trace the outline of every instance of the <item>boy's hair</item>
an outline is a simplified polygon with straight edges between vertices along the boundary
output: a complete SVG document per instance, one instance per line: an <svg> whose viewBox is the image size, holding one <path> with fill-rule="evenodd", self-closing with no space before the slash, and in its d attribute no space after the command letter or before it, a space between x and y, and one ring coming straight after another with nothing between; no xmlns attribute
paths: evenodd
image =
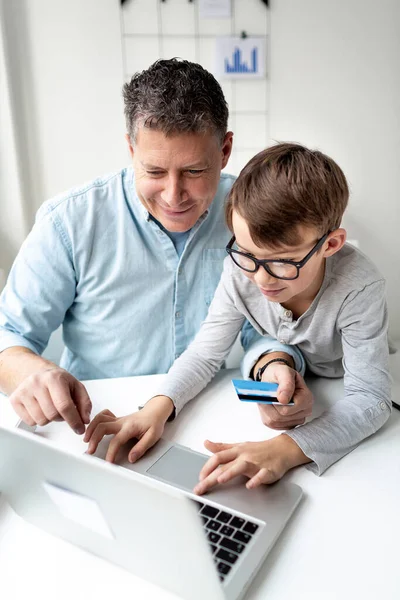
<svg viewBox="0 0 400 600"><path fill-rule="evenodd" d="M250 160L240 173L230 192L226 206L226 219L229 227L232 231L232 213L234 209L246 222L253 242L260 247L264 245L275 247L296 245L301 243L298 226L302 225L316 228L321 236L339 227L348 201L349 191L345 176L340 168L331 158L316 150L311 150L297 143L280 143L260 152Z"/></svg>
<svg viewBox="0 0 400 600"><path fill-rule="evenodd" d="M136 141L138 127L143 126L163 132L167 136L182 133L204 133L210 131L216 134L222 145L227 130L228 120L228 106L221 88L214 76L198 64L174 58L167 60L158 60L147 69L134 75L129 82L123 86L126 125L132 144Z"/></svg>

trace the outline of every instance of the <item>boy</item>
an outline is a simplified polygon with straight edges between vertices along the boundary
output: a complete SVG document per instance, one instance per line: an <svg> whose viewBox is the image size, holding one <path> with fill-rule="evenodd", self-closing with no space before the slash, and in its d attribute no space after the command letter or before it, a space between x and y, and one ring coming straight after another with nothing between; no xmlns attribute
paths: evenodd
<svg viewBox="0 0 400 600"><path fill-rule="evenodd" d="M248 476L247 488L279 480L290 468L308 463L311 470L320 474L382 426L390 415L391 405L388 365L387 318L384 280L372 263L358 249L345 245L346 231L339 226L350 195L344 174L334 161L318 151L312 151L298 144L282 143L263 151L250 160L233 186L226 207L227 222L234 235L227 247L230 256L225 259L223 274L207 317L194 341L173 365L159 393L171 399L178 413L186 402L198 394L219 369L246 318L261 335L269 335L288 344L295 344L302 352L309 370L319 376L344 378L344 396L320 417L267 441L239 444L214 444L206 441L206 448L214 453L200 473L200 481L193 491L199 494L240 474ZM110 422L102 425L106 433L116 433L129 426L129 416ZM98 422L88 431L95 441L88 449L92 452L99 441ZM267 380L268 360L267 367L255 374ZM288 412L291 407L277 408Z"/></svg>

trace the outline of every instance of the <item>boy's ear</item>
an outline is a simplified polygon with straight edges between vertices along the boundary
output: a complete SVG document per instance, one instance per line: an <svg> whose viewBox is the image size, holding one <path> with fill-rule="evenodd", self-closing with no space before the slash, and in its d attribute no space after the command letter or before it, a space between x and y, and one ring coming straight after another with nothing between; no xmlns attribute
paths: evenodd
<svg viewBox="0 0 400 600"><path fill-rule="evenodd" d="M328 257L333 255L341 249L346 241L347 235L345 228L338 228L329 234L327 240L327 244L326 248L324 252L324 257Z"/></svg>

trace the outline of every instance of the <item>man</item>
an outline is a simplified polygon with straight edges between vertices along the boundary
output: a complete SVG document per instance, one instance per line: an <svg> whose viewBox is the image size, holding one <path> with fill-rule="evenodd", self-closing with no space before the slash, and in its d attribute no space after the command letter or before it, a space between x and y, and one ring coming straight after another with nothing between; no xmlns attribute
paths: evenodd
<svg viewBox="0 0 400 600"><path fill-rule="evenodd" d="M32 425L63 419L80 435L90 419L91 405L86 390L79 380L166 372L194 337L205 317L219 279L229 233L224 221L224 200L233 182L233 177L221 173L231 154L233 133L227 131L228 108L221 89L213 76L197 64L174 59L159 61L124 85L125 112L128 132L126 138L134 166L63 194L45 203L38 212L35 225L21 248L0 301L0 389L9 395L14 409L25 422ZM287 348L267 338L261 340L253 330L247 329L243 336L244 347L249 348L245 370L247 374L260 353L274 351L290 365L301 369L301 358L294 348ZM155 426L159 432L168 418L173 417L172 405L155 399L138 413L136 437L141 437ZM60 367L41 357L50 335L62 323L65 348ZM288 401L294 387L294 372L282 363L274 364L281 377L281 399ZM309 396L307 403L300 403L298 419L302 423L312 401ZM286 420L271 416L273 426L284 426ZM153 436L142 446L145 452Z"/></svg>

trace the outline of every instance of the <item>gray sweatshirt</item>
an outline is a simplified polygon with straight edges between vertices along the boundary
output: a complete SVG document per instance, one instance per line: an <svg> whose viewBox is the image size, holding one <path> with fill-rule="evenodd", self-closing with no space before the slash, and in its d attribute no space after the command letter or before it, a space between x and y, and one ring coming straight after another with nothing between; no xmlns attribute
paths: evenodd
<svg viewBox="0 0 400 600"><path fill-rule="evenodd" d="M335 462L355 448L361 441L375 432L385 423L391 413L391 390L389 370L387 330L388 322L384 280L370 260L358 250L346 244L339 252L327 259L323 283L311 306L300 318L294 319L292 313L279 304L268 301L228 256L225 260L223 273L207 317L195 339L184 353L175 361L158 393L168 396L174 401L177 415L185 404L203 389L219 369L230 350L246 318L261 335L269 335L283 343L296 346L302 351L308 369L318 376L333 378L344 377L344 396L319 417L287 433L313 462L307 466L319 475Z"/></svg>

